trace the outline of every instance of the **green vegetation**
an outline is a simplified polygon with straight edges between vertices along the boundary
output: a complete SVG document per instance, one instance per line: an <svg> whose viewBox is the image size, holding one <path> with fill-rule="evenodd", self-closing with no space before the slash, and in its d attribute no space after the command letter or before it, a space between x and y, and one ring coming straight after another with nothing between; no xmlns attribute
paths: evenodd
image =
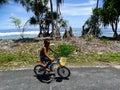
<svg viewBox="0 0 120 90"><path fill-rule="evenodd" d="M14 54L2 54L4 55L0 55L0 63L6 63L11 61L16 60L16 55Z"/></svg>
<svg viewBox="0 0 120 90"><path fill-rule="evenodd" d="M75 50L75 47L71 45L68 45L64 43L64 44L58 46L56 51L60 52L60 55L61 57L64 56L66 57L70 54Z"/></svg>
<svg viewBox="0 0 120 90"><path fill-rule="evenodd" d="M120 54L116 53L112 53L100 54L93 53L89 54L82 54L82 53L79 55L72 53L67 57L68 59L68 64L71 65L99 65L101 61L102 62L106 62L104 63L109 62L113 62L120 63ZM36 60L40 60L39 59L38 55L35 56L29 53L25 53L21 54L22 53L17 54L13 53L15 54L11 54L10 53L6 54L0 55L0 65L3 65L10 62L14 62L15 63L20 62L25 63L23 62L30 64L36 63ZM66 52L64 52L60 55L64 56L62 55L66 54L67 55L68 54L67 50Z"/></svg>
<svg viewBox="0 0 120 90"><path fill-rule="evenodd" d="M107 39L104 39L102 40L104 44L109 44L111 42Z"/></svg>
<svg viewBox="0 0 120 90"><path fill-rule="evenodd" d="M87 54L82 54L82 53L79 55L73 54L69 55L68 60L69 64L71 65L75 65L76 66L77 65L82 66L87 65L87 66L91 65L89 66L100 65L106 65L111 63L115 63L120 64L120 59L119 61L120 55L119 53L113 53L109 52L111 53L108 53L104 54L106 53L100 54L93 53Z"/></svg>
<svg viewBox="0 0 120 90"><path fill-rule="evenodd" d="M111 53L113 52L106 54L99 55L102 57L99 59L103 59L105 61L112 62L116 62L120 63L120 59L119 61L120 57L120 54L118 53Z"/></svg>
<svg viewBox="0 0 120 90"><path fill-rule="evenodd" d="M0 57L0 64L5 63L12 62L10 61L19 62L32 62L33 60L33 55L32 57L30 53L22 53L18 52L20 53L11 53L1 54Z"/></svg>
<svg viewBox="0 0 120 90"><path fill-rule="evenodd" d="M107 65L113 63L115 63L120 64L120 53L111 53L113 52L105 53L99 53L101 54L93 53L88 53L82 52L81 47L76 47L76 46L66 42L62 41L54 41L50 43L57 43L51 47L60 53L59 57L60 56L66 56L67 58L67 65L82 66L90 66ZM38 63L36 62L39 61L39 56L38 49L42 47L43 42L40 42L36 43L23 43L15 47L17 48L11 52L7 52L0 50L0 69L10 69L15 67L19 68L20 67L26 67L31 65L33 66ZM51 52L49 54L52 56L57 57L59 56L57 56Z"/></svg>

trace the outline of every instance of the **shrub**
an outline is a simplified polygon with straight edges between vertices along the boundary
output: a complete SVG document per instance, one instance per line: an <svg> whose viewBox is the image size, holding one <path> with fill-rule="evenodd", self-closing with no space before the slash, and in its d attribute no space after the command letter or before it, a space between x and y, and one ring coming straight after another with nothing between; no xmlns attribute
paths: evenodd
<svg viewBox="0 0 120 90"><path fill-rule="evenodd" d="M56 51L60 52L60 55L58 56L62 57L62 56L66 57L70 54L75 50L75 46L64 44L58 46Z"/></svg>

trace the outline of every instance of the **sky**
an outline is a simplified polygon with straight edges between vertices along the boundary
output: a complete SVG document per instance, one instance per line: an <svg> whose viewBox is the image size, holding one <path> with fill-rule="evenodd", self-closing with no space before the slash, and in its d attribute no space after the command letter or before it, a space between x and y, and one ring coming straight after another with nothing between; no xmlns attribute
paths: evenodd
<svg viewBox="0 0 120 90"><path fill-rule="evenodd" d="M82 28L82 27L85 22L90 16L91 14L92 16L92 9L96 7L97 0L64 0L64 4L61 5L61 12L64 19L68 21L69 26L72 26L74 28ZM13 0L9 0L9 4L6 4L0 7L0 30L7 29L14 29L15 27L13 23L11 23L10 17L12 16L18 18L22 21L22 26L31 16L32 18L33 14L32 12L26 12L25 8L22 5L14 3ZM53 6L54 4L54 11L55 9L55 1L57 0L52 0L54 1ZM29 26L32 28L36 28L38 26ZM102 0L98 0L100 1L99 4L103 3L102 2Z"/></svg>

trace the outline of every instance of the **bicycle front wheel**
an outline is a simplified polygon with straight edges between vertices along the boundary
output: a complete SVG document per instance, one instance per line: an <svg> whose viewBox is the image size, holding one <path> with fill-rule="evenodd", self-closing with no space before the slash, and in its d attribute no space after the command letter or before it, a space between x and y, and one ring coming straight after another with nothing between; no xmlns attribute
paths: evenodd
<svg viewBox="0 0 120 90"><path fill-rule="evenodd" d="M57 72L60 77L67 78L70 76L70 71L67 67L63 66L65 67L59 67L57 70Z"/></svg>

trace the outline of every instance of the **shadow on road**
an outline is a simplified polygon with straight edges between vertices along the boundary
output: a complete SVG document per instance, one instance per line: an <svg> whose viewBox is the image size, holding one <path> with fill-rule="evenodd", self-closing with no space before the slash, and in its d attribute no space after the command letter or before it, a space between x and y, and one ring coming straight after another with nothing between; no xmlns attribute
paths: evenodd
<svg viewBox="0 0 120 90"><path fill-rule="evenodd" d="M57 77L56 78L55 74L46 74L44 75L35 75L35 76L40 82L49 84L49 83L53 82L51 81L62 82L64 80L69 80L69 78Z"/></svg>

